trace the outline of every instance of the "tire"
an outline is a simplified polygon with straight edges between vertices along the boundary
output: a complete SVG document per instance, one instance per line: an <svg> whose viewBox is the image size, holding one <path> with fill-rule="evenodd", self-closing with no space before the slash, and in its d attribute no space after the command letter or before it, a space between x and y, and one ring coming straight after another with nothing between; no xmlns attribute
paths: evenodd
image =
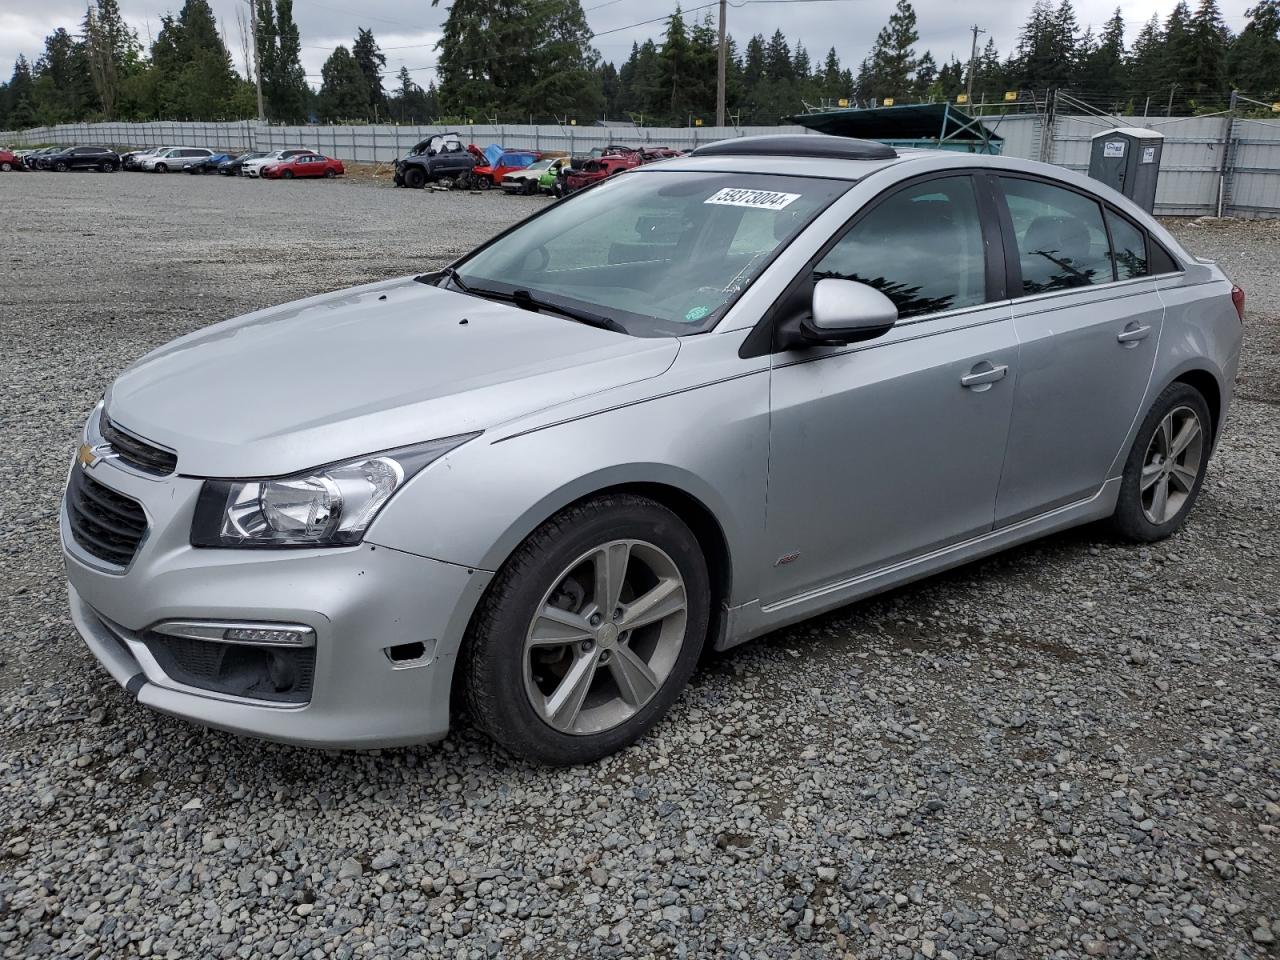
<svg viewBox="0 0 1280 960"><path fill-rule="evenodd" d="M166 164L162 163L157 163L154 168L154 172L160 174L164 174L168 172L168 168Z"/></svg>
<svg viewBox="0 0 1280 960"><path fill-rule="evenodd" d="M334 179L336 176L336 171L330 169L325 171L324 177L327 179Z"/></svg>
<svg viewBox="0 0 1280 960"><path fill-rule="evenodd" d="M70 169L67 163L60 161L54 165L54 170L57 172L66 172Z"/></svg>
<svg viewBox="0 0 1280 960"><path fill-rule="evenodd" d="M473 186L477 189L484 191L489 190L493 184L491 178L487 176L480 177L473 177L474 182Z"/></svg>
<svg viewBox="0 0 1280 960"><path fill-rule="evenodd" d="M294 175L292 171L288 170L284 170L282 174L282 178L287 179L293 179Z"/></svg>
<svg viewBox="0 0 1280 960"><path fill-rule="evenodd" d="M13 168L9 162L5 161L6 162L0 163L0 171L6 172L10 172Z"/></svg>
<svg viewBox="0 0 1280 960"><path fill-rule="evenodd" d="M1121 538L1136 542L1153 542L1169 537L1184 525L1200 492L1213 446L1212 421L1208 405L1200 392L1186 383L1173 383L1160 394L1144 420L1125 464L1118 501L1110 524ZM1173 451L1172 459L1167 455L1171 446Z"/></svg>
<svg viewBox="0 0 1280 960"><path fill-rule="evenodd" d="M538 189L538 184L536 180L527 180L524 187L524 194L527 196L531 196L537 193Z"/></svg>
<svg viewBox="0 0 1280 960"><path fill-rule="evenodd" d="M553 766L591 763L632 744L658 723L680 694L695 669L706 638L711 605L707 566L696 537L674 513L652 500L631 494L612 494L568 507L542 525L517 548L488 588L464 639L461 679L473 721L497 743L519 757ZM594 557L606 555L626 557L616 610L595 617ZM655 598L662 589L661 618L627 630L628 605L652 591ZM534 616L537 610L552 609L589 631L594 640L568 626L567 641L547 643L547 629L559 636L560 622ZM571 676L586 677L585 698L555 697ZM531 644L536 626L544 635L540 644ZM624 695L620 677L628 677L630 696Z"/></svg>
<svg viewBox="0 0 1280 960"><path fill-rule="evenodd" d="M415 167L411 167L406 169L403 175L403 180L406 187L413 189L422 189L426 183L426 174L421 168Z"/></svg>
<svg viewBox="0 0 1280 960"><path fill-rule="evenodd" d="M115 164L110 161L104 161L99 168L102 173L111 173L115 172L116 168Z"/></svg>

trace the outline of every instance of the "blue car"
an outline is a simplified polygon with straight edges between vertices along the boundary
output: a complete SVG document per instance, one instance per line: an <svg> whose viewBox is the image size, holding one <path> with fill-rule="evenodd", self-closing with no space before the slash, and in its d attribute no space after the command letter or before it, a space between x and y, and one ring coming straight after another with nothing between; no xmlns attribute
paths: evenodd
<svg viewBox="0 0 1280 960"><path fill-rule="evenodd" d="M217 173L220 165L229 161L233 158L229 154L215 154L196 163L189 164L185 168L186 172L193 175Z"/></svg>

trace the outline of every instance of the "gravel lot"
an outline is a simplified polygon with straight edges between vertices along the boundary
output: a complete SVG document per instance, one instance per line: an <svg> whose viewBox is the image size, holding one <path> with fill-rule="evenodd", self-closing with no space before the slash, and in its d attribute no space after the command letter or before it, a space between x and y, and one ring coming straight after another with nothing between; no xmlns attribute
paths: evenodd
<svg viewBox="0 0 1280 960"><path fill-rule="evenodd" d="M0 715L0 952L9 957L695 956L702 957L1274 957L1280 929L1280 502L1274 493L1280 468L1280 223L1187 223L1176 227L1194 252L1219 258L1250 294L1246 352L1236 406L1195 514L1182 535L1148 548L1117 545L1095 529L1076 530L770 636L709 662L655 737L592 768L554 771L515 764L463 724L441 745L364 754L326 754L238 739L148 712L119 689L83 648L67 618L55 518L66 463L85 414L122 365L176 335L252 308L431 266L546 201L390 190L350 183L260 183L170 175L0 175L0 304L4 458L0 459Z"/></svg>

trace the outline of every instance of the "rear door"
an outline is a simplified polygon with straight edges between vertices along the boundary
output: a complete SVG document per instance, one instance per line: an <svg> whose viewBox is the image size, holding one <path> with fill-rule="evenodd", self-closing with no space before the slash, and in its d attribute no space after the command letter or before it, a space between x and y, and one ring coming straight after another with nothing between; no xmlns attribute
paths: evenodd
<svg viewBox="0 0 1280 960"><path fill-rule="evenodd" d="M1020 350L1008 451L996 509L997 527L1093 496L1106 479L1137 416L1151 376L1163 320L1163 305L1148 267L1143 231L1089 194L1050 180L1003 175L995 178L1011 245L1007 252L1014 319Z"/></svg>

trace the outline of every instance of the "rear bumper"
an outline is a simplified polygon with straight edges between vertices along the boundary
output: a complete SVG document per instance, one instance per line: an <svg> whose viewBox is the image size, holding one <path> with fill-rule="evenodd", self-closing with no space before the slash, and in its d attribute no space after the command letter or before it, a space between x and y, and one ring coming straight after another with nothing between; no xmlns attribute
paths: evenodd
<svg viewBox="0 0 1280 960"><path fill-rule="evenodd" d="M129 568L111 570L86 555L71 535L65 503L60 518L71 614L81 638L114 679L146 706L211 727L267 739L323 748L370 748L436 740L448 733L451 678L461 638L491 574L371 544L332 550L200 550L185 544L194 482L175 477L170 484L107 474L99 467L96 478L143 502L152 525ZM315 632L315 667L308 702L272 703L193 688L168 676L143 641L148 629L167 619L303 624ZM392 659L388 648L423 644L416 660Z"/></svg>

